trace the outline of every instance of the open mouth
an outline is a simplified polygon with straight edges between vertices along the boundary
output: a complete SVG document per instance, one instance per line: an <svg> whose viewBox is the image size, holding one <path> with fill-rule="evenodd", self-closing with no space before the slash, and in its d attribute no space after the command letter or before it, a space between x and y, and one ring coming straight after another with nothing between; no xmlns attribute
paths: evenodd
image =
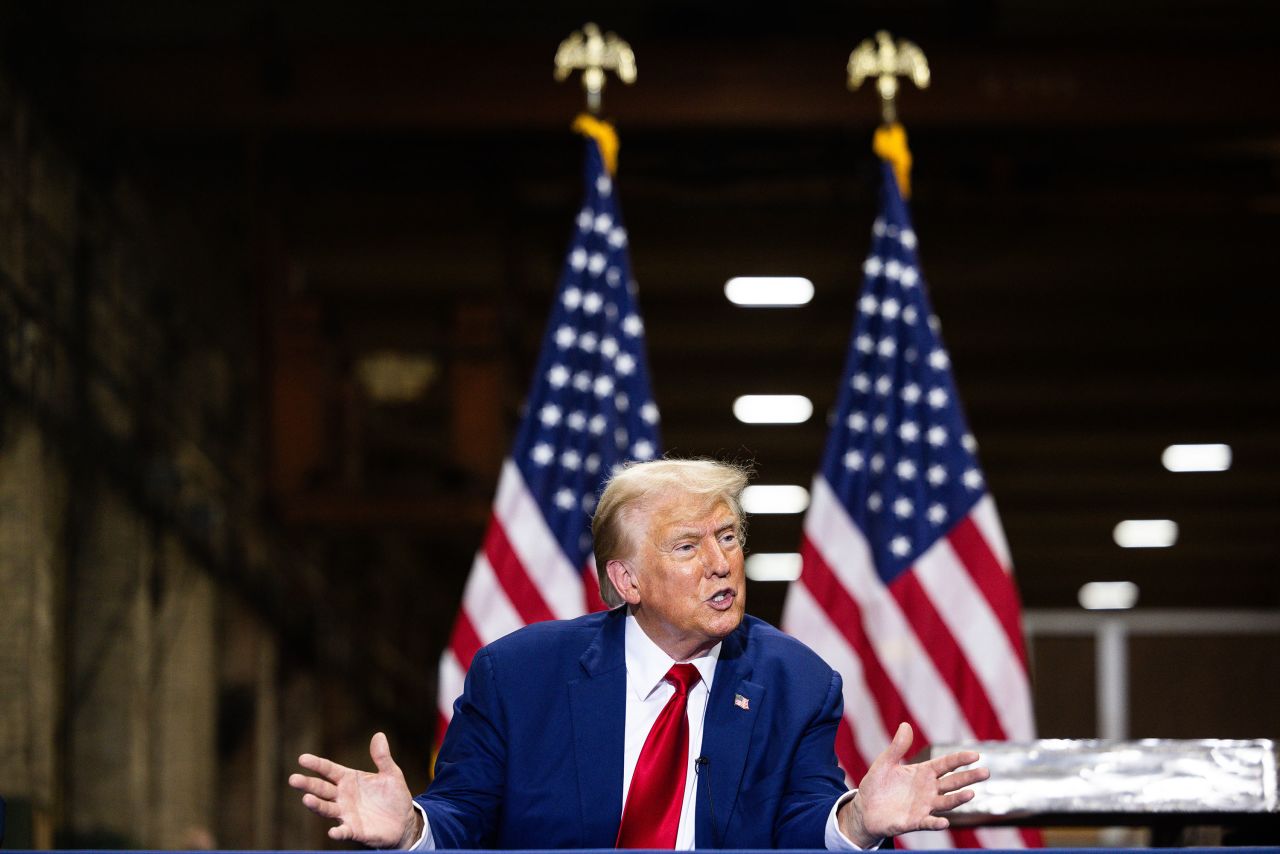
<svg viewBox="0 0 1280 854"><path fill-rule="evenodd" d="M736 595L735 591L729 589L725 589L719 591L707 600L712 607L721 610L725 610L732 606Z"/></svg>

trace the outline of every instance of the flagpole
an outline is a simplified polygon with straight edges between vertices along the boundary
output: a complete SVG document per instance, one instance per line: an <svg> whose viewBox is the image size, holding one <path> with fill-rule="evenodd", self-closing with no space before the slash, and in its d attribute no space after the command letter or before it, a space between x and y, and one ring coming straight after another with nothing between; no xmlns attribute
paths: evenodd
<svg viewBox="0 0 1280 854"><path fill-rule="evenodd" d="M900 74L923 86L929 77L920 49L881 33L855 50L849 61L849 86L856 89L868 77L877 77L885 124L876 131L875 152L882 158L880 199L833 417L803 528L801 576L788 588L781 627L820 654L843 677L844 714L836 730L835 751L851 785L855 785L904 720L915 728L918 748L957 733L957 741L1033 740L1035 724L1013 564L992 495L987 490L937 319L928 296L906 194L911 160L894 104ZM899 847L1040 847L1038 831L954 826L926 839L902 836Z"/></svg>
<svg viewBox="0 0 1280 854"><path fill-rule="evenodd" d="M847 84L850 91L857 91L868 78L874 77L881 100L882 125L876 132L873 148L877 155L891 163L903 198L910 198L910 177L911 155L907 146L905 130L898 121L896 99L899 88L898 77L903 76L911 80L920 89L928 88L931 76L927 60L922 50L912 42L904 40L895 41L887 31L881 30L858 45L850 55L847 66L848 75Z"/></svg>

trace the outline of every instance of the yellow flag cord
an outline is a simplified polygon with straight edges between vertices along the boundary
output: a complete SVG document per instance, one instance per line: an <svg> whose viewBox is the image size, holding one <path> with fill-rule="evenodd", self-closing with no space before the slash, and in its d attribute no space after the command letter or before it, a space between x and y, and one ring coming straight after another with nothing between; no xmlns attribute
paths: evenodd
<svg viewBox="0 0 1280 854"><path fill-rule="evenodd" d="M879 127L874 134L873 151L880 157L889 162L893 169L903 198L907 200L910 196L910 174L912 162L912 156L908 147L904 128L898 122Z"/></svg>
<svg viewBox="0 0 1280 854"><path fill-rule="evenodd" d="M605 167L611 175L616 174L619 141L617 133L612 124L584 113L578 116L572 126L573 130L595 140L601 152Z"/></svg>

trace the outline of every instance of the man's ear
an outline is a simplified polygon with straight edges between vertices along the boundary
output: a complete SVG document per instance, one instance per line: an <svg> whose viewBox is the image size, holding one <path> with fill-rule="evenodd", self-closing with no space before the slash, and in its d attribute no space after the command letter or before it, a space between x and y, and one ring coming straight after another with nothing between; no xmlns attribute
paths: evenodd
<svg viewBox="0 0 1280 854"><path fill-rule="evenodd" d="M628 605L639 605L640 599L639 589L631 565L627 562L620 559L611 559L606 565L606 572L619 595Z"/></svg>

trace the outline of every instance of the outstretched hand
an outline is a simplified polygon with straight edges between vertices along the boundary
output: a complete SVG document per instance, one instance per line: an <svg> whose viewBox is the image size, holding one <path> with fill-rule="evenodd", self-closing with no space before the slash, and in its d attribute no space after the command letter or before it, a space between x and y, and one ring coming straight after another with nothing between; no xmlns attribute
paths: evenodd
<svg viewBox="0 0 1280 854"><path fill-rule="evenodd" d="M902 722L891 743L872 764L860 783L855 797L841 808L838 818L842 832L861 847L866 848L885 838L916 830L941 830L949 827L949 821L943 814L971 800L975 793L966 787L988 779L989 771L984 768L957 770L980 760L975 751L963 751L916 764L905 764L903 760L911 748L913 733L910 725Z"/></svg>
<svg viewBox="0 0 1280 854"><path fill-rule="evenodd" d="M303 804L318 815L338 822L328 830L329 839L345 841L353 841L377 848L403 848L413 843L422 830L421 818L412 806L412 798L401 770L392 758L386 736L380 732L371 737L370 754L377 771L372 773L346 767L314 755L304 754L299 757L299 765L319 776L313 777L295 773L288 778L289 786L303 792Z"/></svg>

